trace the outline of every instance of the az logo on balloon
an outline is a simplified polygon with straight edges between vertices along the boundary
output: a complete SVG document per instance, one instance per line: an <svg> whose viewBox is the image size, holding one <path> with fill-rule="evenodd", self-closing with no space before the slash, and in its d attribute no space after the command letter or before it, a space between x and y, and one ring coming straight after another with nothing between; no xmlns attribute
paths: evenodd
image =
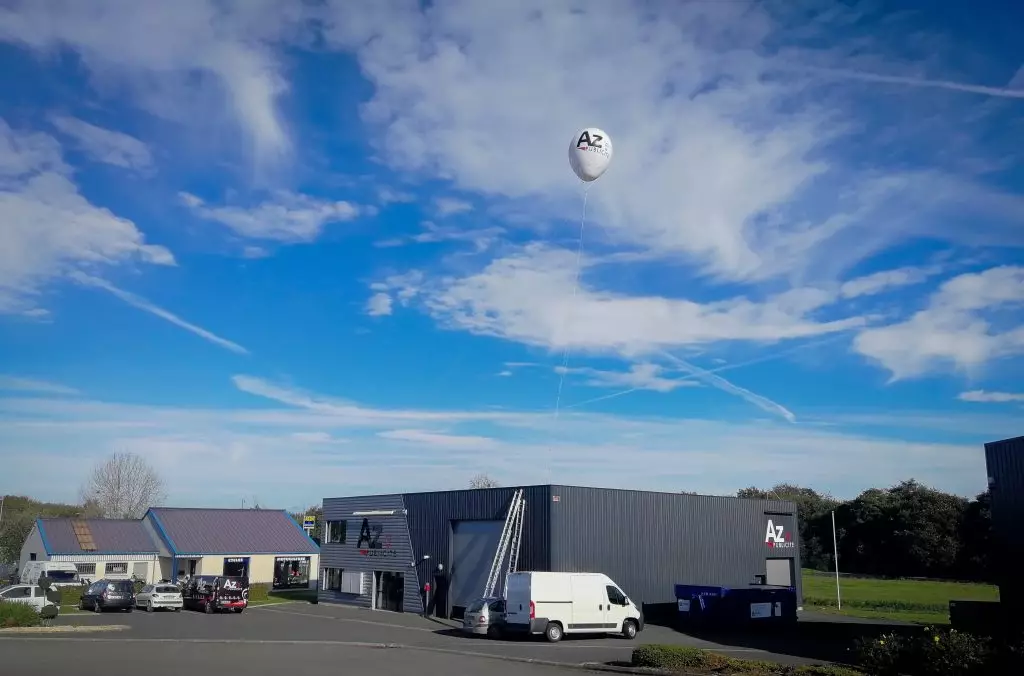
<svg viewBox="0 0 1024 676"><path fill-rule="evenodd" d="M777 548L795 548L795 543L791 541L789 532L785 532L783 525L775 526L772 520L768 519L765 541L768 547Z"/></svg>
<svg viewBox="0 0 1024 676"><path fill-rule="evenodd" d="M591 134L589 130L584 130L580 136L576 144L576 148L592 152L599 152L603 154L608 154L601 142L604 137L599 134Z"/></svg>

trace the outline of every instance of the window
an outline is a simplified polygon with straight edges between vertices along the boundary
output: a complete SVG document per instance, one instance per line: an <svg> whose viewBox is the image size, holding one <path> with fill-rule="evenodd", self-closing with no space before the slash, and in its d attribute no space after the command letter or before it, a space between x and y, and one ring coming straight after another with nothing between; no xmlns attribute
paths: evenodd
<svg viewBox="0 0 1024 676"><path fill-rule="evenodd" d="M76 563L75 566L80 576L81 575L96 575L96 563Z"/></svg>
<svg viewBox="0 0 1024 676"><path fill-rule="evenodd" d="M626 602L625 595L614 586L608 585L606 589L608 600L611 604L616 605L625 606Z"/></svg>
<svg viewBox="0 0 1024 676"><path fill-rule="evenodd" d="M324 581L323 585L324 590L333 591L341 591L343 570L339 568L324 568Z"/></svg>
<svg viewBox="0 0 1024 676"><path fill-rule="evenodd" d="M346 571L342 573L341 590L342 593L361 595L363 594L364 578L364 574L361 572Z"/></svg>
<svg viewBox="0 0 1024 676"><path fill-rule="evenodd" d="M273 589L289 588L304 588L309 586L309 575L310 557L276 557L274 563Z"/></svg>
<svg viewBox="0 0 1024 676"><path fill-rule="evenodd" d="M343 520L335 520L325 522L325 543L333 543L342 544L346 543L347 529L347 521Z"/></svg>
<svg viewBox="0 0 1024 676"><path fill-rule="evenodd" d="M29 558L30 556L30 561L36 561L37 559L37 554L33 552L34 553L30 553Z"/></svg>
<svg viewBox="0 0 1024 676"><path fill-rule="evenodd" d="M30 586L25 586L21 587L15 587L5 592L1 597L7 599L26 598L31 597L32 590Z"/></svg>
<svg viewBox="0 0 1024 676"><path fill-rule="evenodd" d="M128 575L128 562L109 562L105 564L105 572L109 575Z"/></svg>

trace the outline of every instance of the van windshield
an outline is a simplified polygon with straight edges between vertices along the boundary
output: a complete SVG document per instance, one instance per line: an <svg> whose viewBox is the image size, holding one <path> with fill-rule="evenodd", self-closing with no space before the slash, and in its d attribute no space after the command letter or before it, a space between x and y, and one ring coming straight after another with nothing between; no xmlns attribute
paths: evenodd
<svg viewBox="0 0 1024 676"><path fill-rule="evenodd" d="M59 570L50 570L45 573L45 576L53 580L58 582L73 581L77 579L77 572L73 571Z"/></svg>

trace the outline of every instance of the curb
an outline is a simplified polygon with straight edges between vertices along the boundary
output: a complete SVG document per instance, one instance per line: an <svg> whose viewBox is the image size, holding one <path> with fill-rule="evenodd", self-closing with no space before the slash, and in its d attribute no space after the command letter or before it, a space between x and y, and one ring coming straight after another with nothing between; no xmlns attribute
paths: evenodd
<svg viewBox="0 0 1024 676"><path fill-rule="evenodd" d="M651 676L688 676L685 672L672 671L663 669L640 667L631 667L612 665L601 663L584 663L579 666L588 670L624 674L641 674Z"/></svg>
<svg viewBox="0 0 1024 676"><path fill-rule="evenodd" d="M117 631L126 630L130 628L128 625L55 625L51 626L6 628L0 629L0 634L37 634L60 633L83 633L94 632Z"/></svg>

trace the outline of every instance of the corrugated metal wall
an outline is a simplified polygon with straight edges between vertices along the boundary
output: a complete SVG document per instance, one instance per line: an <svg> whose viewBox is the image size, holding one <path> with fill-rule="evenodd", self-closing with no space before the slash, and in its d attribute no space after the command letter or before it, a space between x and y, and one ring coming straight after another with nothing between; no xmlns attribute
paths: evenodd
<svg viewBox="0 0 1024 676"><path fill-rule="evenodd" d="M402 497L408 511L408 521L413 550L418 558L428 554L433 562L444 562L447 568L451 568L451 545L452 521L465 520L505 520L515 487L406 494ZM525 487L526 509L519 566L520 570L550 570L550 490L548 486ZM432 573L434 566L430 565L428 570L421 570L421 575Z"/></svg>
<svg viewBox="0 0 1024 676"><path fill-rule="evenodd" d="M321 547L320 568L338 568L349 571L361 571L369 575L374 571L389 571L404 574L404 611L409 612L421 612L420 582L411 564L416 558L410 538L406 517L401 513L405 506L402 495L391 495L338 498L324 498L323 503L323 521L347 520L346 542L342 544L324 542ZM362 522L365 517L371 526L379 525L383 528L379 539L396 553L393 557L371 557L361 554L358 542ZM364 585L368 593L360 595L348 594L323 589L326 577L321 570L318 598L320 602L335 602L371 608L370 584ZM397 510L393 516L354 516L353 512Z"/></svg>
<svg viewBox="0 0 1024 676"><path fill-rule="evenodd" d="M994 564L1000 587L1000 598L1004 607L1017 608L1024 600L1024 582L1019 573L1024 556L1024 529L1021 525L1024 521L1024 436L985 444L985 451L988 480L991 497L991 511L994 541Z"/></svg>
<svg viewBox="0 0 1024 676"><path fill-rule="evenodd" d="M754 575L765 575L767 558L793 558L794 582L801 603L799 540L795 505L791 502L750 500L722 497L607 489L555 486L551 488L552 570L606 573L633 599L647 604L674 603L675 583L726 586L746 586L754 582ZM783 527L793 543L792 548L771 548L765 543L768 519Z"/></svg>

